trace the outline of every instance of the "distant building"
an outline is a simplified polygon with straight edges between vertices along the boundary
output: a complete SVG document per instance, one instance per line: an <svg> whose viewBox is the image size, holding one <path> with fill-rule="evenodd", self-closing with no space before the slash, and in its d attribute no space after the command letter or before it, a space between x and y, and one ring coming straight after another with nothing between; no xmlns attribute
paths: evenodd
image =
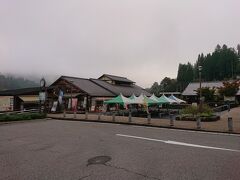
<svg viewBox="0 0 240 180"><path fill-rule="evenodd" d="M193 83L189 83L188 85L182 93L182 97L183 96L185 100L192 102L194 102L198 101L197 92L198 88L199 90L200 84L199 82L191 82ZM223 82L221 81L216 81L214 82L202 82L201 87L202 85L202 88L206 87L213 88L218 88L223 87ZM236 95L236 96L240 96L240 90L239 90Z"/></svg>

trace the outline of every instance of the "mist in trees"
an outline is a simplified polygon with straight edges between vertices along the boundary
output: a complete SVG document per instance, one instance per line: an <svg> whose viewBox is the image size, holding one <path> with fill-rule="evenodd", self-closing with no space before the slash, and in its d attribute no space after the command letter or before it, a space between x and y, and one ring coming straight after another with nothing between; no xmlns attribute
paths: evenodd
<svg viewBox="0 0 240 180"><path fill-rule="evenodd" d="M36 83L36 82L24 79L25 78L19 78L11 76L5 76L1 74L0 75L0 90L16 89L21 88L33 87L37 87L40 85Z"/></svg>

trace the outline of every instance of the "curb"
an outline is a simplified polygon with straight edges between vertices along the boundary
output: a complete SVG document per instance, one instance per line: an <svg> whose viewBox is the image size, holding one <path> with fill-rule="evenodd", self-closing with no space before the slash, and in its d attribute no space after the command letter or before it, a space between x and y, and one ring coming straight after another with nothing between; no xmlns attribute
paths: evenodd
<svg viewBox="0 0 240 180"><path fill-rule="evenodd" d="M95 120L79 119L68 118L54 117L47 117L49 118L57 120L70 121L91 122L100 123L115 124L128 125L132 125L146 127L152 127L159 128L170 129L181 130L192 131L201 132L218 133L231 135L240 135L240 133L234 132L228 132L209 130L199 129L195 129L181 128L169 126L160 126L149 124L139 124L131 122L132 123L127 122L123 122L103 121Z"/></svg>

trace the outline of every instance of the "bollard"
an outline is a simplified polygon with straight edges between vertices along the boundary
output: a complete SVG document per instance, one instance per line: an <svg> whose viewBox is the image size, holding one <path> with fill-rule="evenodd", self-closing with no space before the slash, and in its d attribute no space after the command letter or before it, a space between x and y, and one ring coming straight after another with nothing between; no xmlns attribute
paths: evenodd
<svg viewBox="0 0 240 180"><path fill-rule="evenodd" d="M159 113L159 118L162 118L162 113Z"/></svg>
<svg viewBox="0 0 240 180"><path fill-rule="evenodd" d="M88 117L88 112L86 110L85 114L85 118L87 121Z"/></svg>
<svg viewBox="0 0 240 180"><path fill-rule="evenodd" d="M147 118L148 124L152 123L151 122L151 115L152 114L148 113Z"/></svg>
<svg viewBox="0 0 240 180"><path fill-rule="evenodd" d="M129 122L132 122L132 115L130 111L129 114Z"/></svg>
<svg viewBox="0 0 240 180"><path fill-rule="evenodd" d="M115 113L113 113L112 116L112 121L115 122Z"/></svg>
<svg viewBox="0 0 240 180"><path fill-rule="evenodd" d="M231 132L233 131L233 122L232 117L228 117L228 131Z"/></svg>
<svg viewBox="0 0 240 180"><path fill-rule="evenodd" d="M66 111L64 110L63 115L64 119L66 116Z"/></svg>
<svg viewBox="0 0 240 180"><path fill-rule="evenodd" d="M170 126L174 126L174 119L172 114L170 114Z"/></svg>
<svg viewBox="0 0 240 180"><path fill-rule="evenodd" d="M74 111L74 119L76 119L76 111Z"/></svg>
<svg viewBox="0 0 240 180"><path fill-rule="evenodd" d="M199 117L197 117L197 129L201 129L201 118Z"/></svg>
<svg viewBox="0 0 240 180"><path fill-rule="evenodd" d="M101 118L100 116L102 115L99 113L98 114L98 119L100 122Z"/></svg>

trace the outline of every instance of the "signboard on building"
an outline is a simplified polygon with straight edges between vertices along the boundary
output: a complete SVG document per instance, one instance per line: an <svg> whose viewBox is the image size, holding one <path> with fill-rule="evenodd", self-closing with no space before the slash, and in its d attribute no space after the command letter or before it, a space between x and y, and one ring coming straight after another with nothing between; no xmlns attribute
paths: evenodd
<svg viewBox="0 0 240 180"><path fill-rule="evenodd" d="M229 96L231 97L224 96L224 101L228 101L232 102L236 100L235 96Z"/></svg>
<svg viewBox="0 0 240 180"><path fill-rule="evenodd" d="M0 111L9 111L13 110L13 96L1 96L0 99Z"/></svg>
<svg viewBox="0 0 240 180"><path fill-rule="evenodd" d="M39 92L39 100L41 101L45 101L46 99L46 93L44 92Z"/></svg>

